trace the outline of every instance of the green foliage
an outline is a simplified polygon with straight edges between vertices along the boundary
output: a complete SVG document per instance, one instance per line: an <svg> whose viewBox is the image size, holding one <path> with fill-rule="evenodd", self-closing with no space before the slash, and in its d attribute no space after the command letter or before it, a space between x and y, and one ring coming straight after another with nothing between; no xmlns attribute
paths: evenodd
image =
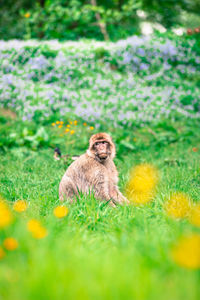
<svg viewBox="0 0 200 300"><path fill-rule="evenodd" d="M173 0L164 1L134 0L121 0L97 1L96 7L91 1L81 0L71 0L67 1L57 0L37 0L39 1L16 0L14 4L12 0L6 1L1 2L0 23L0 39L7 39L16 38L20 39L27 38L71 40L76 40L80 38L94 38L99 40L103 40L104 36L99 26L99 22L105 25L108 34L111 40L116 40L124 38L131 35L140 33L139 23L144 20L138 16L137 11L142 10L147 14L146 19L163 25L167 28L182 24L190 24L189 20L191 15L199 15L199 4L198 0L192 0L188 1L184 0L179 1ZM96 12L101 17L98 22L96 18ZM182 18L182 11L190 14L185 14Z"/></svg>

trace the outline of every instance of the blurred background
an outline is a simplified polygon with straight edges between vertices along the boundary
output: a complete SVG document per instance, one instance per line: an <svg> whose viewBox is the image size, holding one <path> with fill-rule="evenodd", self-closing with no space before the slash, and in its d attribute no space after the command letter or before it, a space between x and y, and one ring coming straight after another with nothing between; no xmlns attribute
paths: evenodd
<svg viewBox="0 0 200 300"><path fill-rule="evenodd" d="M149 33L153 30L164 31L168 29L178 29L194 28L200 26L200 0L97 0L14 0L2 0L0 12L0 39L45 39L76 40L82 38L94 38L98 40L104 40L109 39L113 41L124 38L134 34ZM178 33L183 33L180 29Z"/></svg>
<svg viewBox="0 0 200 300"><path fill-rule="evenodd" d="M199 280L200 276L200 124L200 0L64 0L0 0L0 7L0 300L58 300L62 299L101 300L121 299L154 300L199 300L200 290ZM108 132L116 145L116 165L119 172L119 187L132 203L128 206L119 206L115 209L110 209L105 202L99 202L91 195L80 195L75 204L60 203L58 196L59 183L68 166L72 163L74 156L83 154L87 149L90 136L98 132ZM59 148L62 155L54 156L54 148Z"/></svg>

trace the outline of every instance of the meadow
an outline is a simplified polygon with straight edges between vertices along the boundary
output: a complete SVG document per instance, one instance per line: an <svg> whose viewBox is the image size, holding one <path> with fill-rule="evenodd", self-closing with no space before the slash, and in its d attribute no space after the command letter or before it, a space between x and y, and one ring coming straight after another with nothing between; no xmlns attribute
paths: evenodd
<svg viewBox="0 0 200 300"><path fill-rule="evenodd" d="M133 37L115 43L87 41L60 43L56 42L18 41L0 42L0 233L0 300L53 299L130 299L199 300L200 258L200 150L199 146L200 106L199 64L200 58L198 36L187 36L179 37L169 34L148 37ZM133 196L130 205L111 208L105 202L100 203L91 195L81 195L75 204L65 202L62 207L57 196L59 183L73 155L80 155L87 149L89 137L100 130L110 133L116 145L117 153L115 160L119 173L119 185L122 192L126 194L126 188L131 179L131 169L140 166L148 166L157 176L152 196L141 203L135 203ZM152 180L151 175L142 174L138 183L141 194ZM58 145L63 154L69 154L67 160L54 161L53 152Z"/></svg>

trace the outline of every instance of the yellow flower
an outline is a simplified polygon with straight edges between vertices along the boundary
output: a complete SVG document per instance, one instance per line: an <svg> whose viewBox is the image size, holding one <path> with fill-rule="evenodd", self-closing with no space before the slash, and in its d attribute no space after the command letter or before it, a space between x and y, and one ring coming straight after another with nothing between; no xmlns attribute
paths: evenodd
<svg viewBox="0 0 200 300"><path fill-rule="evenodd" d="M156 169L152 166L148 164L142 164L137 166L131 171L130 175L130 179L127 184L126 189L126 194L128 199L132 202L136 204L144 204L152 200L153 196L154 196L155 192L156 185L158 181L158 173Z"/></svg>
<svg viewBox="0 0 200 300"><path fill-rule="evenodd" d="M87 126L87 123L84 122L83 125L86 126Z"/></svg>
<svg viewBox="0 0 200 300"><path fill-rule="evenodd" d="M0 229L6 227L11 224L13 218L12 217L11 211L10 211L8 206L5 201L0 199Z"/></svg>
<svg viewBox="0 0 200 300"><path fill-rule="evenodd" d="M68 213L68 208L64 206L56 206L58 207L54 208L53 212L54 214L57 218L61 218L65 217Z"/></svg>
<svg viewBox="0 0 200 300"><path fill-rule="evenodd" d="M200 204L196 205L194 205L191 209L190 211L189 218L190 223L198 227L200 227Z"/></svg>
<svg viewBox="0 0 200 300"><path fill-rule="evenodd" d="M30 232L31 232L33 237L37 239L39 239L43 238L47 236L47 232L46 228L44 228L38 220L33 219L29 221L28 220L27 227Z"/></svg>
<svg viewBox="0 0 200 300"><path fill-rule="evenodd" d="M25 18L29 18L30 17L30 13L28 11L24 16Z"/></svg>
<svg viewBox="0 0 200 300"><path fill-rule="evenodd" d="M59 123L62 125L65 123L62 121Z"/></svg>
<svg viewBox="0 0 200 300"><path fill-rule="evenodd" d="M69 132L70 130L71 129L67 128L66 127L65 132Z"/></svg>
<svg viewBox="0 0 200 300"><path fill-rule="evenodd" d="M173 193L170 198L167 202L165 206L166 211L169 216L176 218L183 218L187 216L188 216L191 207L190 204L190 200L188 196L182 193L178 192L177 193Z"/></svg>
<svg viewBox="0 0 200 300"><path fill-rule="evenodd" d="M47 232L46 228L45 228L41 226L41 227L36 230L33 232L32 231L32 236L37 239L41 239L47 236L48 233Z"/></svg>
<svg viewBox="0 0 200 300"><path fill-rule="evenodd" d="M75 127L76 126L78 122L77 121L76 119L74 122Z"/></svg>
<svg viewBox="0 0 200 300"><path fill-rule="evenodd" d="M0 259L2 259L5 255L5 253L2 247L0 245Z"/></svg>
<svg viewBox="0 0 200 300"><path fill-rule="evenodd" d="M200 268L200 235L198 234L192 234L181 238L172 250L172 257L175 262L179 265L186 268L192 269L196 269Z"/></svg>
<svg viewBox="0 0 200 300"><path fill-rule="evenodd" d="M6 249L11 251L16 249L17 247L18 249L18 243L16 239L11 237L7 238L6 238L3 243L3 244L5 248Z"/></svg>
<svg viewBox="0 0 200 300"><path fill-rule="evenodd" d="M13 209L18 212L23 212L27 209L28 205L26 201L22 200L19 200L15 201L13 205Z"/></svg>
<svg viewBox="0 0 200 300"><path fill-rule="evenodd" d="M69 123L66 127L70 128L70 127Z"/></svg>
<svg viewBox="0 0 200 300"><path fill-rule="evenodd" d="M73 123L71 120L70 122L69 122L71 126Z"/></svg>
<svg viewBox="0 0 200 300"><path fill-rule="evenodd" d="M57 124L55 123L50 124L53 126L54 126Z"/></svg>
<svg viewBox="0 0 200 300"><path fill-rule="evenodd" d="M62 128L63 126L64 125L59 125L58 128Z"/></svg>
<svg viewBox="0 0 200 300"><path fill-rule="evenodd" d="M72 135L76 132L73 130L71 130L70 133Z"/></svg>
<svg viewBox="0 0 200 300"><path fill-rule="evenodd" d="M60 121L56 121L56 124L60 124Z"/></svg>
<svg viewBox="0 0 200 300"><path fill-rule="evenodd" d="M94 130L94 127L92 126L90 126L90 130Z"/></svg>

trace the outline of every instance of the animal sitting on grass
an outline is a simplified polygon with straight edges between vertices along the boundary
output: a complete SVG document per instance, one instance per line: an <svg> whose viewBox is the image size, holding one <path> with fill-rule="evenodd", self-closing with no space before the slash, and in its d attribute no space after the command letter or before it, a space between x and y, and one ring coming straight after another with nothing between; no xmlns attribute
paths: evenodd
<svg viewBox="0 0 200 300"><path fill-rule="evenodd" d="M91 191L93 191L96 198L102 200L108 201L110 206L114 207L118 202L119 204L130 203L122 194L119 190L117 185L118 181L118 173L115 165L113 159L115 156L115 146L110 136L106 133L97 133L90 138L89 144L89 148L86 153L82 155L78 158L69 166L64 175L60 183L59 190L59 197L61 201L65 200L70 199L71 202L75 200L77 195L79 191L87 194Z"/></svg>

